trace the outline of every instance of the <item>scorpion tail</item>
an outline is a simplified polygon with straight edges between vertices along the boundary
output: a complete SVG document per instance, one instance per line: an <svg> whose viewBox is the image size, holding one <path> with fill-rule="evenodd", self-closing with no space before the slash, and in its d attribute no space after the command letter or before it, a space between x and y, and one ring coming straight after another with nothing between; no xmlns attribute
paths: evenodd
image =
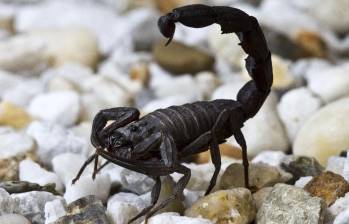
<svg viewBox="0 0 349 224"><path fill-rule="evenodd" d="M253 17L238 9L224 6L210 6L195 4L181 7L175 9L170 13L160 18L158 23L160 30L165 37L172 39L175 29L174 22L179 22L187 26L197 28L208 26L214 23L220 24L222 33L236 33L241 42L240 44L248 56L246 60L246 68L252 80L245 84L238 94L237 99L241 104L246 119L253 117L260 109L268 95L273 81L271 54L269 50L263 33L257 20Z"/></svg>

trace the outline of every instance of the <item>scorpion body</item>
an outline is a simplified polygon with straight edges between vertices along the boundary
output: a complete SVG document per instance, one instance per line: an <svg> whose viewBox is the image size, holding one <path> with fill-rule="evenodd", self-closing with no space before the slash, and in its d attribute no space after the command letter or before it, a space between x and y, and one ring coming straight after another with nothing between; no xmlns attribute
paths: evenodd
<svg viewBox="0 0 349 224"><path fill-rule="evenodd" d="M205 151L209 149L215 170L206 192L207 195L215 185L221 164L219 145L227 138L233 135L242 149L244 170L245 186L249 188L248 177L248 163L246 142L241 130L245 121L254 116L262 106L270 91L273 78L272 71L271 54L268 48L262 31L257 20L253 17L236 8L196 4L178 8L159 19L158 24L161 33L171 41L175 31L175 23L179 22L187 26L197 28L208 26L214 23L220 24L222 33L236 33L241 42L240 44L248 56L246 60L246 68L252 79L244 85L238 93L237 100L220 99L212 101L203 101L157 110L139 118L139 110L129 107L121 107L102 110L95 116L92 127L91 142L97 151L83 165L73 183L78 180L86 166L94 160L95 162L94 178L97 172L110 162L149 176L156 181L151 194L151 204L130 221L131 222L146 214L146 219L157 211L165 206L172 200L181 195L190 178L190 169L182 165L181 161L187 157ZM160 177L174 172L184 174L177 183L172 196L156 205L161 187ZM103 157L108 161L97 169L99 155ZM114 121L106 127L108 120Z"/></svg>

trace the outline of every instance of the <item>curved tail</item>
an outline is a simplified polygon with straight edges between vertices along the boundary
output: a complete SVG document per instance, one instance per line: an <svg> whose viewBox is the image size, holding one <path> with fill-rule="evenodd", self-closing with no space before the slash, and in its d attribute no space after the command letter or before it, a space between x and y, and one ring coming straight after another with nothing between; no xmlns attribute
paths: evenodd
<svg viewBox="0 0 349 224"><path fill-rule="evenodd" d="M195 4L177 8L166 15L159 18L158 25L160 30L163 35L169 39L168 43L172 40L175 30L175 23L179 22L189 27L198 28L208 26L214 23L221 25L222 34L235 32L241 42L240 44L243 49L248 55L246 59L246 68L252 80L246 83L238 93L237 100L241 103L246 119L253 117L259 110L263 104L269 93L272 85L273 80L271 54L266 42L264 35L256 18L253 17L238 9L229 7L219 6L210 6L199 4Z"/></svg>

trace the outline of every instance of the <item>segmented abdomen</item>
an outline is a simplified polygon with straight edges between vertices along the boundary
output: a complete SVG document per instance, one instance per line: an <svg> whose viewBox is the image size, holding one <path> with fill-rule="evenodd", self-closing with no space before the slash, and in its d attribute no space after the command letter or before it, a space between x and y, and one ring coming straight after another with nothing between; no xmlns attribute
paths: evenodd
<svg viewBox="0 0 349 224"><path fill-rule="evenodd" d="M172 106L168 108L164 109L160 109L153 112L147 115L158 119L167 132L169 132L176 142L177 146L182 146L188 144L194 140L202 134L210 130L215 123L219 114L226 108L236 107L238 102L231 100L216 100L214 101L201 101L189 104L185 104L180 106Z"/></svg>

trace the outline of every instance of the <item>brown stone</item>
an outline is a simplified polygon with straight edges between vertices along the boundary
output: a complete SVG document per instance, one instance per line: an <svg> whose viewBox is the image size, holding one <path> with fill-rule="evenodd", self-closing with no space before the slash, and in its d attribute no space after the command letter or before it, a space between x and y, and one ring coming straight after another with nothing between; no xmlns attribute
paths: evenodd
<svg viewBox="0 0 349 224"><path fill-rule="evenodd" d="M181 6L190 4L199 3L199 1L197 0L154 0L157 8L162 12L165 13L171 12L173 9Z"/></svg>
<svg viewBox="0 0 349 224"><path fill-rule="evenodd" d="M147 86L148 83L150 78L150 74L149 72L148 65L144 63L142 63L138 64L132 65L129 71L129 75L132 80L140 81L144 86Z"/></svg>
<svg viewBox="0 0 349 224"><path fill-rule="evenodd" d="M31 159L35 161L37 161L38 160L35 152L33 150L23 154L22 154L12 157L5 159L0 159L0 182L3 181L14 181L19 180L19 162L25 159Z"/></svg>
<svg viewBox="0 0 349 224"><path fill-rule="evenodd" d="M153 49L153 53L155 61L162 67L168 71L175 74L182 74L186 73L195 74L199 72L203 71L212 70L214 62L214 57L213 57L205 52L179 42L173 41L168 46L164 46L166 42L162 41L155 44Z"/></svg>
<svg viewBox="0 0 349 224"><path fill-rule="evenodd" d="M295 43L301 47L305 52L306 56L311 57L326 57L327 53L327 49L325 41L323 40L319 34L311 31L306 31L304 30L297 33L295 39L294 38Z"/></svg>
<svg viewBox="0 0 349 224"><path fill-rule="evenodd" d="M241 159L242 157L242 153L240 148L236 147L226 143L224 143L219 146L220 148L220 152L222 156L225 156L229 158L237 159ZM206 151L199 154L198 155L195 161L195 162L199 164L211 162L211 157L210 152L209 150Z"/></svg>
<svg viewBox="0 0 349 224"><path fill-rule="evenodd" d="M235 189L225 190L221 190L210 194L200 199L196 202L189 208L185 212L185 216L194 217L200 217L208 219L217 224L246 224L251 223L254 219L256 215L256 211L252 196L250 191L244 188L237 188Z"/></svg>
<svg viewBox="0 0 349 224"><path fill-rule="evenodd" d="M329 206L335 202L339 197L343 197L348 191L349 193L349 184L342 176L329 171L327 171L313 178L304 188L307 191L312 194L312 196L323 198L328 206Z"/></svg>
<svg viewBox="0 0 349 224"><path fill-rule="evenodd" d="M0 125L9 126L19 129L26 127L31 121L31 117L30 116L24 109L9 102L4 101L0 103Z"/></svg>
<svg viewBox="0 0 349 224"><path fill-rule="evenodd" d="M249 167L249 179L250 189L253 189L254 192L262 188L267 187L273 186L277 183L284 183L291 179L292 175L277 168L266 164L260 163L252 163ZM236 163L229 165L223 174L220 181L220 189L231 189L239 187L244 187L245 183L244 182L244 169L242 164Z"/></svg>

